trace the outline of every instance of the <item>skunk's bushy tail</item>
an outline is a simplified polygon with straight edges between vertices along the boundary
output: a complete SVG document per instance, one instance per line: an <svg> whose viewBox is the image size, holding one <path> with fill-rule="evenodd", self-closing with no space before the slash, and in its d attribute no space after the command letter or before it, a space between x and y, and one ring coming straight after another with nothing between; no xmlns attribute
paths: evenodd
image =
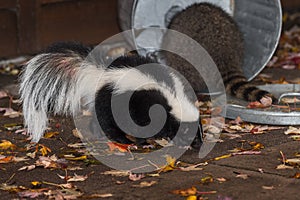
<svg viewBox="0 0 300 200"><path fill-rule="evenodd" d="M85 54L88 50L84 51L84 47L78 44L64 44L60 43L53 46L47 51L34 57L25 65L20 78L20 94L23 105L24 124L27 128L28 133L32 134L32 141L37 143L42 136L48 124L48 113L59 114L74 115L79 112L82 105L88 105L93 101L98 81L103 69L96 66L89 62L85 61Z"/></svg>

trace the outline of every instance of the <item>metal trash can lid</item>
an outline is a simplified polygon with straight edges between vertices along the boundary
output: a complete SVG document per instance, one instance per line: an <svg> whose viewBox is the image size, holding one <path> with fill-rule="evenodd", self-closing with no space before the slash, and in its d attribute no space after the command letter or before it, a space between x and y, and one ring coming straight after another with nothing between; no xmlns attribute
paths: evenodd
<svg viewBox="0 0 300 200"><path fill-rule="evenodd" d="M239 26L244 35L245 43L245 56L243 68L244 74L248 80L252 80L266 65L272 56L278 43L281 32L282 18L282 14L280 0L205 0L133 0L119 0L119 17L120 25L123 30L128 30L134 28L139 29L143 28L156 27L166 28L173 15L191 5L195 3L208 2L215 4L221 7L233 17ZM143 48L143 44L140 44L139 41L146 41L142 39L152 34L145 32L135 35L136 41L135 45L139 48ZM164 33L158 36L156 34L157 42L160 45Z"/></svg>

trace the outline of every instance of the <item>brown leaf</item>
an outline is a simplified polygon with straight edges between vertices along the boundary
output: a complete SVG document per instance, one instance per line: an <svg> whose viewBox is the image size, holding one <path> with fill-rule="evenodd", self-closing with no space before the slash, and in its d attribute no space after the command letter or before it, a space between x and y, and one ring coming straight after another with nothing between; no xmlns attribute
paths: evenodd
<svg viewBox="0 0 300 200"><path fill-rule="evenodd" d="M299 179L300 179L300 173L298 171L297 174L296 172L294 176L292 176L292 178Z"/></svg>
<svg viewBox="0 0 300 200"><path fill-rule="evenodd" d="M133 185L133 187L143 188L148 187L150 187L158 183L156 182L158 181L154 181L146 182L148 181L145 181L141 182L141 183L137 185Z"/></svg>
<svg viewBox="0 0 300 200"><path fill-rule="evenodd" d="M197 188L193 186L193 187L187 189L179 190L175 190L171 192L174 194L180 195L185 197L188 196L196 195L197 193Z"/></svg>

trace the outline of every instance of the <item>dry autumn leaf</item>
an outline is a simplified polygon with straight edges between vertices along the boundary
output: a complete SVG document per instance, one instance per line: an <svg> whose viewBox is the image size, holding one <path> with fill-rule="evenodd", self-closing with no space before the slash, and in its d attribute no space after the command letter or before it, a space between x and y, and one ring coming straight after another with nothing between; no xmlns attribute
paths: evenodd
<svg viewBox="0 0 300 200"><path fill-rule="evenodd" d="M157 181L153 181L147 182L148 181L144 181L139 184L137 185L133 185L131 186L141 188L150 187L154 185L157 184Z"/></svg>
<svg viewBox="0 0 300 200"><path fill-rule="evenodd" d="M46 134L45 132L44 138L51 138L59 134L59 132L47 132Z"/></svg>
<svg viewBox="0 0 300 200"><path fill-rule="evenodd" d="M57 175L62 179L66 180L68 182L80 182L84 181L89 177L86 175L78 175L75 173L74 172L74 176L62 176L58 174Z"/></svg>
<svg viewBox="0 0 300 200"><path fill-rule="evenodd" d="M205 162L207 163L201 163L194 165L193 165L186 167L180 167L178 168L182 171L187 171L185 172L192 171L196 171L203 170L203 168L199 168L199 166L205 166L209 163Z"/></svg>
<svg viewBox="0 0 300 200"><path fill-rule="evenodd" d="M287 136L288 135L295 134L295 135L300 134L300 128L296 128L292 126L291 126L288 128L289 129L284 132Z"/></svg>
<svg viewBox="0 0 300 200"><path fill-rule="evenodd" d="M129 176L130 172L131 171L123 171L115 170L112 170L108 171L101 173L105 175L110 175L114 176L123 177Z"/></svg>
<svg viewBox="0 0 300 200"><path fill-rule="evenodd" d="M123 144L114 142L107 142L107 144L109 147L110 151L114 151L116 150L120 152L128 152L128 150L131 145L127 144Z"/></svg>
<svg viewBox="0 0 300 200"><path fill-rule="evenodd" d="M236 175L237 178L241 178L245 180L248 179L249 175L245 174L241 174L243 173Z"/></svg>
<svg viewBox="0 0 300 200"><path fill-rule="evenodd" d="M193 186L193 187L186 189L180 190L176 190L172 191L173 194L180 195L185 197L193 195L196 195L197 193L197 188Z"/></svg>
<svg viewBox="0 0 300 200"><path fill-rule="evenodd" d="M167 155L166 158L167 163L166 165L162 167L160 171L165 172L171 171L175 169L176 168L175 166L176 158L170 157L172 156Z"/></svg>
<svg viewBox="0 0 300 200"><path fill-rule="evenodd" d="M292 176L292 178L299 179L300 179L300 173L298 171L297 174L296 172L294 176Z"/></svg>
<svg viewBox="0 0 300 200"><path fill-rule="evenodd" d="M128 177L130 179L128 180L134 181L138 181L145 177L145 175L143 174L136 174L130 173Z"/></svg>
<svg viewBox="0 0 300 200"><path fill-rule="evenodd" d="M232 154L228 154L218 157L214 158L215 161L218 161L219 160L228 158L232 156Z"/></svg>
<svg viewBox="0 0 300 200"><path fill-rule="evenodd" d="M3 150L11 149L12 150L16 149L16 145L12 144L10 141L6 140L2 140L0 144L0 149Z"/></svg>
<svg viewBox="0 0 300 200"><path fill-rule="evenodd" d="M276 169L280 170L285 169L294 169L294 167L283 164L281 164L277 166Z"/></svg>
<svg viewBox="0 0 300 200"><path fill-rule="evenodd" d="M268 190L273 190L274 188L274 186L262 186L263 189Z"/></svg>

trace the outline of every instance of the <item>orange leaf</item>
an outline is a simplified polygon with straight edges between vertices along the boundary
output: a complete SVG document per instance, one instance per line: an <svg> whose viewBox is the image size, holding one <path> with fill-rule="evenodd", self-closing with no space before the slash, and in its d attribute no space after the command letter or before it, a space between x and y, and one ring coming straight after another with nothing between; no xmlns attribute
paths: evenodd
<svg viewBox="0 0 300 200"><path fill-rule="evenodd" d="M121 152L128 152L128 148L132 145L128 144L124 144L112 142L108 142L107 144L109 147L110 151L112 151L117 150Z"/></svg>
<svg viewBox="0 0 300 200"><path fill-rule="evenodd" d="M300 179L300 173L298 172L291 178Z"/></svg>
<svg viewBox="0 0 300 200"><path fill-rule="evenodd" d="M187 189L181 190L175 190L171 192L174 194L175 194L183 196L189 196L196 195L197 193L197 188L193 186L193 187Z"/></svg>
<svg viewBox="0 0 300 200"><path fill-rule="evenodd" d="M13 156L10 156L0 159L0 163L8 163L13 161L14 157Z"/></svg>

